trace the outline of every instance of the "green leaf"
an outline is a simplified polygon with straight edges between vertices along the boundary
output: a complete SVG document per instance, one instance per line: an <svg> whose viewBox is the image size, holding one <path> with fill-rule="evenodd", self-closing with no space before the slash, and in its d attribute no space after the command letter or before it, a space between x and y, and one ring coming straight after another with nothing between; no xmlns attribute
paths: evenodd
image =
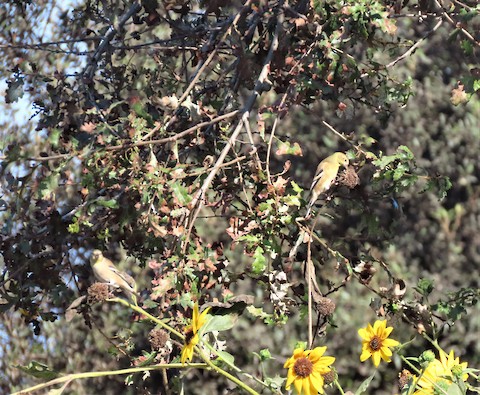
<svg viewBox="0 0 480 395"><path fill-rule="evenodd" d="M217 353L220 357L223 360L230 366L234 366L234 356L229 353L225 351L217 351Z"/></svg>
<svg viewBox="0 0 480 395"><path fill-rule="evenodd" d="M396 160L396 157L392 156L383 156L376 160L375 160L372 162L373 164L381 169L385 169L388 165Z"/></svg>
<svg viewBox="0 0 480 395"><path fill-rule="evenodd" d="M252 265L252 270L254 274L260 274L264 272L266 267L266 259L264 255L263 256L264 251L262 247L258 246L255 251L254 254L254 261Z"/></svg>
<svg viewBox="0 0 480 395"><path fill-rule="evenodd" d="M180 205L185 206L192 200L192 198L189 194L187 188L184 187L181 183L177 181L174 181L169 184L175 197L178 201Z"/></svg>
<svg viewBox="0 0 480 395"><path fill-rule="evenodd" d="M257 308L253 306L248 306L246 309L251 315L257 318L261 318L261 319L265 320L270 317L272 315L265 312L264 312L262 308Z"/></svg>
<svg viewBox="0 0 480 395"><path fill-rule="evenodd" d="M282 377L277 374L276 376L272 378L270 377L266 377L264 381L271 388L275 390L280 390L283 386L286 381L286 377Z"/></svg>
<svg viewBox="0 0 480 395"><path fill-rule="evenodd" d="M262 202L258 204L258 210L262 212L264 212L270 209L272 205L271 206L271 202L267 202L269 201L265 202Z"/></svg>
<svg viewBox="0 0 480 395"><path fill-rule="evenodd" d="M365 380L363 381L357 390L354 395L359 395L365 392L368 388L376 373L376 371L374 371L371 376L370 376Z"/></svg>
<svg viewBox="0 0 480 395"><path fill-rule="evenodd" d="M53 148L57 148L58 146L59 139L61 135L61 130L57 128L53 128L50 132L48 139L51 144Z"/></svg>
<svg viewBox="0 0 480 395"><path fill-rule="evenodd" d="M460 44L460 45L464 52L467 56L471 56L473 53L474 48L472 43L470 41L466 40L462 40Z"/></svg>
<svg viewBox="0 0 480 395"><path fill-rule="evenodd" d="M72 223L68 225L68 232L72 234L74 234L79 233L80 229L80 226L78 222L75 217L75 222Z"/></svg>
<svg viewBox="0 0 480 395"><path fill-rule="evenodd" d="M300 207L301 205L301 201L299 197L298 196L290 195L286 195L283 200L287 206L293 206Z"/></svg>
<svg viewBox="0 0 480 395"><path fill-rule="evenodd" d="M402 145L398 147L397 151L400 155L400 158L405 160L405 159L409 160L413 160L414 158L413 152L406 146ZM405 152L404 153L403 155L401 151Z"/></svg>
<svg viewBox="0 0 480 395"><path fill-rule="evenodd" d="M26 366L19 365L15 365L15 367L32 376L43 379L50 380L58 376L58 372L52 370L46 365L36 361L32 361Z"/></svg>
<svg viewBox="0 0 480 395"><path fill-rule="evenodd" d="M114 209L119 207L118 204L118 203L115 199L105 200L101 199L97 199L96 202L98 205L109 208Z"/></svg>
<svg viewBox="0 0 480 395"><path fill-rule="evenodd" d="M408 166L406 164L402 163L400 163L394 171L393 176L393 180L396 181L400 180L405 174L408 170Z"/></svg>
<svg viewBox="0 0 480 395"><path fill-rule="evenodd" d="M59 174L55 173L53 173L41 180L39 187L39 192L42 199L47 199L51 198L52 194L58 187Z"/></svg>
<svg viewBox="0 0 480 395"><path fill-rule="evenodd" d="M303 156L303 154L300 146L296 141L292 146L290 142L285 142L279 141L277 147L277 149L276 154L280 156L283 155L288 155Z"/></svg>
<svg viewBox="0 0 480 395"><path fill-rule="evenodd" d="M418 292L424 296L428 296L433 290L434 288L433 281L429 279L419 279L419 280L416 287L415 288Z"/></svg>
<svg viewBox="0 0 480 395"><path fill-rule="evenodd" d="M137 102L132 105L132 108L138 116L144 119L148 122L149 125L153 125L153 120L151 116L146 110L141 102Z"/></svg>
<svg viewBox="0 0 480 395"><path fill-rule="evenodd" d="M303 190L296 182L292 181L291 180L291 184L294 191L295 192L298 194L299 194L304 191Z"/></svg>
<svg viewBox="0 0 480 395"><path fill-rule="evenodd" d="M463 392L461 389L456 383L452 383L448 388L446 393L448 394L446 395L463 395L467 392Z"/></svg>
<svg viewBox="0 0 480 395"><path fill-rule="evenodd" d="M6 100L5 98L6 103L12 103L17 101L18 99L23 97L24 93L23 84L24 86L24 79L21 77L16 76L16 77L17 78L12 81L7 81L8 89L7 87L6 94Z"/></svg>
<svg viewBox="0 0 480 395"><path fill-rule="evenodd" d="M473 83L473 89L475 92L479 90L480 90L480 80L475 80Z"/></svg>
<svg viewBox="0 0 480 395"><path fill-rule="evenodd" d="M256 235L246 234L248 235L243 235L238 238L237 240L240 241L246 241L247 243L254 244L258 243L260 241L258 237Z"/></svg>
<svg viewBox="0 0 480 395"><path fill-rule="evenodd" d="M219 315L212 316L207 314L207 317L210 317L202 328L200 333L207 333L215 331L225 331L230 329L234 326L238 319L238 315L235 314Z"/></svg>

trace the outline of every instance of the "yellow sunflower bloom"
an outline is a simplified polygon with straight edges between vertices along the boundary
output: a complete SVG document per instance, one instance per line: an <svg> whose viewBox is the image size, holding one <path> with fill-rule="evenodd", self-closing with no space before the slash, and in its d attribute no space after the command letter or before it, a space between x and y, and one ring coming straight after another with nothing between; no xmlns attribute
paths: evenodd
<svg viewBox="0 0 480 395"><path fill-rule="evenodd" d="M367 327L358 330L358 333L362 339L362 352L360 356L360 361L363 362L371 357L375 366L378 367L382 358L386 362L391 362L392 351L389 349L400 344L398 341L388 338L394 327L386 327L386 320L377 320L372 327L369 323Z"/></svg>
<svg viewBox="0 0 480 395"><path fill-rule="evenodd" d="M187 326L184 330L185 336L185 342L181 352L181 361L183 365L187 360L190 361L193 359L194 348L198 343L200 339L198 333L201 327L205 324L206 320L206 316L211 307L206 308L200 315L199 310L198 303L194 303L193 314L191 324Z"/></svg>
<svg viewBox="0 0 480 395"><path fill-rule="evenodd" d="M288 391L293 383L295 389L298 395L315 395L318 393L323 394L324 379L323 376L331 371L330 365L334 364L335 358L330 356L322 356L328 347L317 347L312 350L304 350L300 348L295 349L292 357L285 362L284 367L288 369L286 387Z"/></svg>
<svg viewBox="0 0 480 395"><path fill-rule="evenodd" d="M459 366L464 371L467 367L467 362L460 363L459 357L455 358L453 350L448 355L444 352L440 352L440 360L436 359L429 363L417 383L417 391L412 395L433 395L438 393L442 390L446 392L452 383L450 379L456 375L452 371L452 369L457 371ZM468 378L468 374L464 374L460 377L465 382Z"/></svg>

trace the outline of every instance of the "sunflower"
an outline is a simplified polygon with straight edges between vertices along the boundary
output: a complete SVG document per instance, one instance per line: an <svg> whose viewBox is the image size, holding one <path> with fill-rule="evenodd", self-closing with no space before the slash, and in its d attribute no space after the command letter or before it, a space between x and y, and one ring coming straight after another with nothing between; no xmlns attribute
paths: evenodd
<svg viewBox="0 0 480 395"><path fill-rule="evenodd" d="M193 359L194 348L198 343L200 339L198 333L201 327L205 324L206 320L206 316L210 308L206 308L200 315L199 310L198 303L196 302L193 309L193 315L192 319L191 324L187 326L184 330L185 336L185 340L184 345L181 352L181 361L183 365L187 360L190 361Z"/></svg>
<svg viewBox="0 0 480 395"><path fill-rule="evenodd" d="M400 344L398 341L388 338L394 327L386 327L386 321L377 320L372 327L369 323L367 327L359 329L358 332L362 339L362 352L360 356L360 361L363 362L371 357L375 366L378 367L382 358L386 362L391 362L392 351L389 349Z"/></svg>
<svg viewBox="0 0 480 395"><path fill-rule="evenodd" d="M289 391L292 382L298 395L315 395L319 393L323 394L324 379L323 376L331 371L330 365L334 364L335 358L330 356L322 356L328 347L317 347L312 350L305 350L302 348L295 349L292 357L285 362L284 367L288 369L286 387Z"/></svg>
<svg viewBox="0 0 480 395"><path fill-rule="evenodd" d="M460 363L459 357L455 358L453 350L448 355L442 351L440 353L440 360L435 359L428 364L420 378L416 383L418 390L412 395L435 395L439 393L447 393L448 389L452 383L452 379L459 370L464 371L467 367L467 362ZM468 380L468 374L461 374L460 379L464 381Z"/></svg>

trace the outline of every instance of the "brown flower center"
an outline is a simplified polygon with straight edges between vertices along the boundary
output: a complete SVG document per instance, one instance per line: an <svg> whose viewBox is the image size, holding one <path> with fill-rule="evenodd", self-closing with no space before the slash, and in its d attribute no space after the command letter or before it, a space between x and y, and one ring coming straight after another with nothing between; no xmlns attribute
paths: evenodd
<svg viewBox="0 0 480 395"><path fill-rule="evenodd" d="M376 351L380 350L382 342L380 338L377 336L375 336L370 340L369 345L371 349L371 350Z"/></svg>
<svg viewBox="0 0 480 395"><path fill-rule="evenodd" d="M193 329L191 328L187 329L189 330L185 330L185 344L189 344L191 340L192 340L194 336Z"/></svg>
<svg viewBox="0 0 480 395"><path fill-rule="evenodd" d="M307 358L303 357L295 361L295 363L293 369L296 375L303 378L308 377L313 371L313 365L311 361Z"/></svg>

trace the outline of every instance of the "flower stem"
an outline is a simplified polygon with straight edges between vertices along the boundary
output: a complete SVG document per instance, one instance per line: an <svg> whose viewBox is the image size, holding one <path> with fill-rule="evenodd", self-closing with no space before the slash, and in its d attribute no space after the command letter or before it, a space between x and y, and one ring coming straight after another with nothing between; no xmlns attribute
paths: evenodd
<svg viewBox="0 0 480 395"><path fill-rule="evenodd" d="M109 371L89 372L69 374L61 377L56 378L45 383L39 384L12 394L15 395L25 394L43 389L57 384L64 383L77 379L81 379L98 377L129 374L156 370L176 368L177 369L183 366L181 363L172 363L168 364L160 364L149 366L131 368ZM191 364L192 367L201 368L206 368L207 366L203 363L197 363L195 364Z"/></svg>
<svg viewBox="0 0 480 395"><path fill-rule="evenodd" d="M112 299L107 299L108 301L113 302L117 302L124 305L141 314L145 316L162 327L163 328L172 333L178 337L182 340L184 340L185 336L164 322L155 317L144 310L141 307L134 305L131 304L125 300L120 298L114 298Z"/></svg>
<svg viewBox="0 0 480 395"><path fill-rule="evenodd" d="M202 351L197 345L196 348L198 354L210 368L214 370L236 384L247 392L253 395L261 395L245 383L236 377L221 368L213 363Z"/></svg>
<svg viewBox="0 0 480 395"><path fill-rule="evenodd" d="M341 395L345 395L345 394L339 382L338 383L338 379L335 379L334 382L335 385L339 391L340 391Z"/></svg>

